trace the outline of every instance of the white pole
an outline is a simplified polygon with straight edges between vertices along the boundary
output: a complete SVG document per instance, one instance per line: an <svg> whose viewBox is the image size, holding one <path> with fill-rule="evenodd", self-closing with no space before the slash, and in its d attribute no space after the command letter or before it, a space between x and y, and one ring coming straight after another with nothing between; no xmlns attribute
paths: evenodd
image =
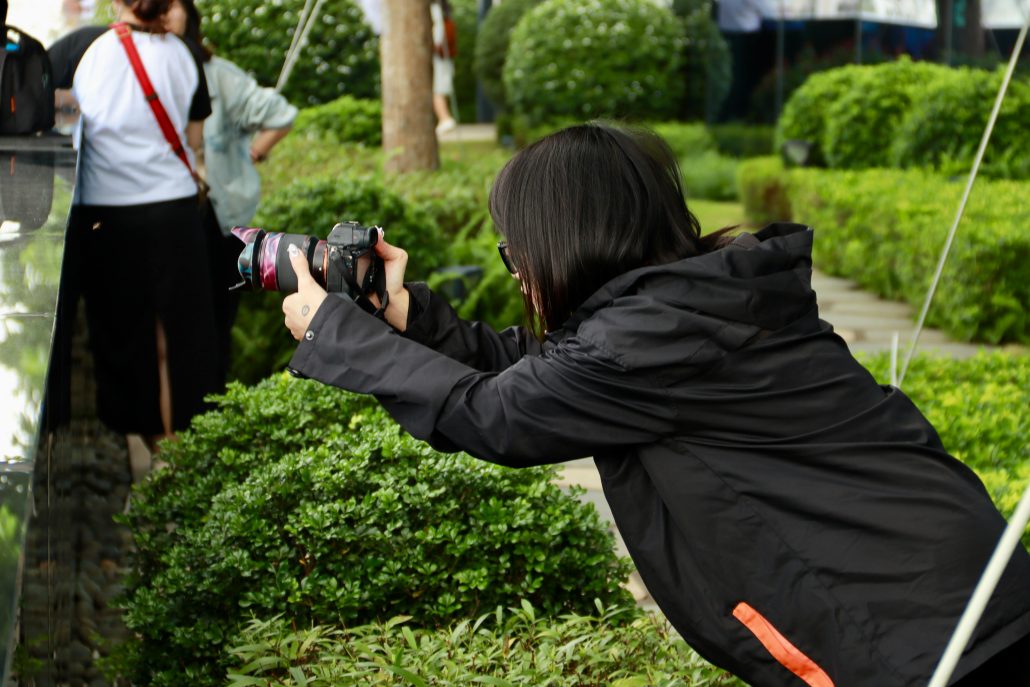
<svg viewBox="0 0 1030 687"><path fill-rule="evenodd" d="M297 26L292 37L291 43L284 59L284 69L286 63L290 60L291 56L295 50L300 38L303 28L306 24L307 18L314 0L306 0L299 18ZM278 84L282 79L282 69L279 78L277 81L277 90Z"/></svg>
<svg viewBox="0 0 1030 687"><path fill-rule="evenodd" d="M300 36L293 51L288 55L275 89L279 93L285 86L295 64L307 42L308 35L312 27L316 22L320 10L325 0L317 0L301 31Z"/></svg>

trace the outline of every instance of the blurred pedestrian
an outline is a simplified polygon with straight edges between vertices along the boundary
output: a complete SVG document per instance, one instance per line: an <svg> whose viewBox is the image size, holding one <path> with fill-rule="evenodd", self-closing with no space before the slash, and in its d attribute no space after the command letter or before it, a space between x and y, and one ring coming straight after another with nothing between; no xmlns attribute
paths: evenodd
<svg viewBox="0 0 1030 687"><path fill-rule="evenodd" d="M231 227L250 225L261 199L260 177L255 165L266 160L272 148L288 134L298 110L272 88L262 87L248 74L232 62L214 55L205 45L201 29L202 18L193 0L173 0L165 23L166 29L201 47L204 69L213 111L204 124L204 143L209 205L204 215L211 256L213 299L218 330L219 363L223 380L228 372L231 344L231 331L239 303L238 292L228 290L240 280L236 264L243 244L230 233Z"/></svg>
<svg viewBox="0 0 1030 687"><path fill-rule="evenodd" d="M748 112L751 96L764 72L764 68L773 62L775 55L763 53L761 34L763 17L775 17L775 7L771 0L717 0L717 24L730 50L732 65L730 90L719 116L719 121L731 121L745 118Z"/></svg>
<svg viewBox="0 0 1030 687"><path fill-rule="evenodd" d="M70 90L82 113L73 138L79 151L79 169L65 254L78 261L96 374L99 418L112 429L127 434L140 434L153 451L157 441L187 427L192 417L205 408L204 397L222 386L217 373L216 329L211 296L208 245L204 235L194 170L203 157L202 124L212 110L198 50L164 29L163 19L173 0L113 0L117 30L94 26L81 28L57 41L49 51L56 87ZM159 111L163 111L167 126L161 125ZM142 76L132 64L137 59Z"/></svg>
<svg viewBox="0 0 1030 687"><path fill-rule="evenodd" d="M433 106L437 121L436 132L439 136L456 128L457 123L450 111L449 100L454 94L454 58L457 53L457 41L456 26L453 20L448 0L434 0L430 6L432 21L433 47Z"/></svg>

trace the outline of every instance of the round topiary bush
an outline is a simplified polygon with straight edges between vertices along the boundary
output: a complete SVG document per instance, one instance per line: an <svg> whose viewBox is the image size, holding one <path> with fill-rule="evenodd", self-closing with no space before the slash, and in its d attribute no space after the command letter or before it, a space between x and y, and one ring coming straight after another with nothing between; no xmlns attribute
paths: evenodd
<svg viewBox="0 0 1030 687"><path fill-rule="evenodd" d="M503 78L509 106L532 126L554 119L611 117L658 120L673 117L682 101L683 85L681 66L685 41L682 24L670 11L648 0L548 0L523 16L514 30L503 72Z"/></svg>
<svg viewBox="0 0 1030 687"><path fill-rule="evenodd" d="M682 20L685 39L682 73L684 84L684 94L679 116L683 120L714 121L729 91L731 79L731 60L728 46L712 17L712 4L710 0L673 0L672 10Z"/></svg>
<svg viewBox="0 0 1030 687"><path fill-rule="evenodd" d="M540 4L543 0L507 0L501 4L492 7L485 17L476 40L475 49L475 72L482 85L484 93L494 106L500 111L507 110L507 105L502 74L509 47L512 32L525 13Z"/></svg>
<svg viewBox="0 0 1030 687"><path fill-rule="evenodd" d="M300 106L327 102L345 94L361 98L377 98L379 93L379 75L378 38L366 23L361 9L351 0L325 0L319 15L308 35L307 43L293 69L283 93L291 102ZM270 3L255 3L248 0L198 0L197 5L203 17L203 31L216 52L252 74L262 85L275 86L305 4L305 0L276 0Z"/></svg>
<svg viewBox="0 0 1030 687"><path fill-rule="evenodd" d="M613 553L613 538L593 507L553 484L554 468L506 469L460 455L443 455L405 434L371 399L281 374L249 389L235 384L217 402L217 409L195 419L191 428L161 452L168 465L137 488L128 517L138 550L137 569L124 597L125 619L138 638L123 651L135 684L211 686L225 683L228 646L251 618L270 620L281 615L300 626L315 624L354 625L408 615L414 625L430 628L527 600L542 614L590 613L596 597L606 606L631 602L621 585L631 566Z"/></svg>
<svg viewBox="0 0 1030 687"><path fill-rule="evenodd" d="M922 62L913 62L905 58L897 61L864 69L855 76L848 90L835 100L825 103L825 128L821 149L829 167L844 169L856 169L887 166L888 162L888 151L899 123L927 85L952 73L948 67Z"/></svg>
<svg viewBox="0 0 1030 687"><path fill-rule="evenodd" d="M330 102L300 110L293 126L293 135L302 136L321 144L352 142L378 148L382 139L382 109L380 101L342 96Z"/></svg>
<svg viewBox="0 0 1030 687"><path fill-rule="evenodd" d="M966 68L951 71L947 77L934 80L922 91L897 129L889 154L890 163L899 167L931 167L948 174L968 173L985 128L1004 74ZM1016 78L1011 82L985 155L982 174L1003 178L1030 178L1030 157L1026 153L1026 143L1030 138L1030 79Z"/></svg>
<svg viewBox="0 0 1030 687"><path fill-rule="evenodd" d="M785 104L777 126L776 139L776 148L778 152L782 150L783 143L792 140L805 141L811 146L806 165L824 165L826 161L822 147L827 119L828 106L843 96L869 67L853 66L845 66L813 74L806 79L802 85L793 92Z"/></svg>
<svg viewBox="0 0 1030 687"><path fill-rule="evenodd" d="M418 206L407 202L374 177L318 177L297 181L265 198L253 225L272 231L308 234L325 238L336 222L353 219L367 226L378 225L385 229L388 240L404 248L410 255L408 275L410 279L423 279L442 263L448 247L432 217ZM296 345L283 325L281 307L283 294L268 292L244 293L233 332L233 358L229 377L249 383L253 383L284 367Z"/></svg>

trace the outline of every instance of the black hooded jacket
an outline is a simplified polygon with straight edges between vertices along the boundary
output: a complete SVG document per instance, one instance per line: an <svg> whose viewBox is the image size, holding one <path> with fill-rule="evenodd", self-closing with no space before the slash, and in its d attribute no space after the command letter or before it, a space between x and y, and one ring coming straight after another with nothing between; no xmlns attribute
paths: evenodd
<svg viewBox="0 0 1030 687"><path fill-rule="evenodd" d="M637 269L615 278L590 297L561 330L541 344L520 327L499 332L460 320L446 304L421 285L410 285L413 314L404 336L342 298L324 301L289 365L296 373L350 390L374 394L406 430L444 451L462 450L485 460L516 467L594 456L618 528L651 594L677 630L702 656L757 686L868 687L923 686L930 677L1005 524L975 474L945 451L934 429L900 390L878 385L819 314L810 281L812 230L780 223L716 252L668 264ZM1030 632L1030 555L1019 547L952 679L956 680Z"/></svg>

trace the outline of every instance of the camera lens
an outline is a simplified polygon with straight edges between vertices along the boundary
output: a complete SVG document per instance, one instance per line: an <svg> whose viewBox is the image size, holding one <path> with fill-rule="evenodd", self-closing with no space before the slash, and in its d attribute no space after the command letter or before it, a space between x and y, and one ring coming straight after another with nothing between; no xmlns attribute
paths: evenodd
<svg viewBox="0 0 1030 687"><path fill-rule="evenodd" d="M312 275L319 284L325 286L325 242L311 236L278 232L267 232L261 229L245 227L236 227L231 232L245 244L238 259L238 269L245 284L251 288L294 293L297 289L297 278L289 259L288 246L295 245L308 260Z"/></svg>

